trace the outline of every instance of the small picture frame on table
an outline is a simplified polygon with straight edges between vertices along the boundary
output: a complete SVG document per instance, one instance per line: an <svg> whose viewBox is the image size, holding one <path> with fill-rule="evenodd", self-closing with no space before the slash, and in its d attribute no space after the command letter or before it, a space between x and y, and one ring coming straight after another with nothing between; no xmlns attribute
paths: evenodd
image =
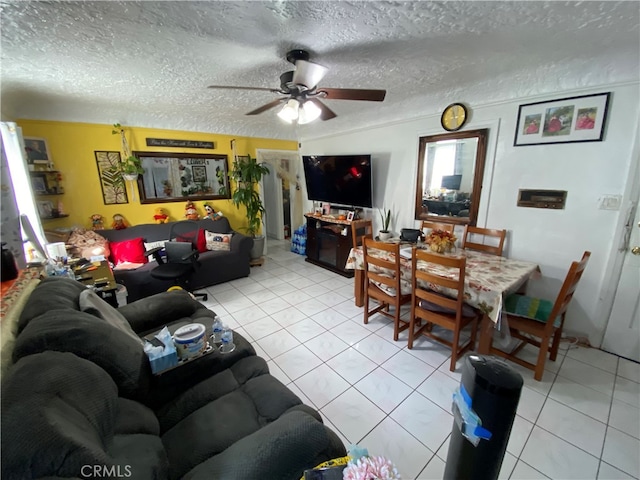
<svg viewBox="0 0 640 480"><path fill-rule="evenodd" d="M355 212L353 211L349 211L346 216L348 222L349 221L353 221L355 214Z"/></svg>

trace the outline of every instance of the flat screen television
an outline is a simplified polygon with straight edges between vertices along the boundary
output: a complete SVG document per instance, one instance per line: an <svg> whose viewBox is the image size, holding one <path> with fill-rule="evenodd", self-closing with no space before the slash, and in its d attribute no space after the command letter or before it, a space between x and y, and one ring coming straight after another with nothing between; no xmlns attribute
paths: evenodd
<svg viewBox="0 0 640 480"><path fill-rule="evenodd" d="M345 206L372 207L372 168L370 155L333 155L329 156L303 156L303 164L308 195L309 200L326 202Z"/></svg>
<svg viewBox="0 0 640 480"><path fill-rule="evenodd" d="M452 190L459 190L460 188L462 176L461 173L457 175L447 175L442 177L441 188Z"/></svg>

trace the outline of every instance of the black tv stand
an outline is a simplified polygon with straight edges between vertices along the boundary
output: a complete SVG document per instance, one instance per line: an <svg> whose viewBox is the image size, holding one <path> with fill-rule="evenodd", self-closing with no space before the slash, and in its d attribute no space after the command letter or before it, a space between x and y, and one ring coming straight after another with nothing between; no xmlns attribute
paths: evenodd
<svg viewBox="0 0 640 480"><path fill-rule="evenodd" d="M354 271L345 269L347 258L352 247L351 222L347 220L339 220L330 216L306 214L307 224L306 261L349 278L354 277Z"/></svg>

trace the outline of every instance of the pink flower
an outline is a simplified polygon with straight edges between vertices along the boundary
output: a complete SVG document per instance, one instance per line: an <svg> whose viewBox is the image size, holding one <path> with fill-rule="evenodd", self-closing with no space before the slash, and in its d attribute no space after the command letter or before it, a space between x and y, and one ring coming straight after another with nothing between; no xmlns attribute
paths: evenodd
<svg viewBox="0 0 640 480"><path fill-rule="evenodd" d="M362 457L355 462L351 460L343 472L343 480L400 480L401 477L393 463L381 456L375 456L371 457Z"/></svg>

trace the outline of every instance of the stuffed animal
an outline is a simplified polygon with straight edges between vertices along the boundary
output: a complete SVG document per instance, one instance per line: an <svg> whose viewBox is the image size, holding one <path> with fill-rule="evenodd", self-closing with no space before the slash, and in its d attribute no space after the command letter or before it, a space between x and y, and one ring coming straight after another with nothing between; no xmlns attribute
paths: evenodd
<svg viewBox="0 0 640 480"><path fill-rule="evenodd" d="M195 206L193 202L190 201L189 200L185 206L185 217L189 220L197 220L200 218Z"/></svg>
<svg viewBox="0 0 640 480"><path fill-rule="evenodd" d="M104 255L106 259L110 255L109 244L108 240L103 237L92 230L86 230L83 228L77 228L73 230L66 243L71 246L69 251L73 257L82 257L88 259L94 256Z"/></svg>
<svg viewBox="0 0 640 480"><path fill-rule="evenodd" d="M215 221L222 217L223 215L220 211L216 212L210 205L205 203L204 208L206 212L206 214L203 218L207 219L208 218Z"/></svg>
<svg viewBox="0 0 640 480"><path fill-rule="evenodd" d="M155 223L160 224L169 222L169 217L166 213L164 209L160 207L159 207L157 208L156 208L154 216L153 216Z"/></svg>
<svg viewBox="0 0 640 480"><path fill-rule="evenodd" d="M91 229L95 231L96 230L100 230L104 229L104 224L102 215L98 214L94 214L90 217L92 224L92 225Z"/></svg>
<svg viewBox="0 0 640 480"><path fill-rule="evenodd" d="M129 225L122 215L120 214L116 214L113 216L112 229L118 230L127 228Z"/></svg>

